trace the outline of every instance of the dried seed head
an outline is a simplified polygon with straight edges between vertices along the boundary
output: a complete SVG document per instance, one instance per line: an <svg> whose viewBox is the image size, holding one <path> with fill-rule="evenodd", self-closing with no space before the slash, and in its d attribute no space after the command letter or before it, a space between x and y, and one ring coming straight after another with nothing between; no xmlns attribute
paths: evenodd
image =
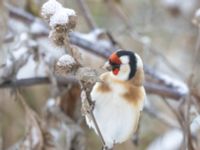
<svg viewBox="0 0 200 150"><path fill-rule="evenodd" d="M56 64L56 71L58 74L65 75L68 73L72 72L74 68L75 69L77 68L77 64L73 57L69 55L65 54L67 55L62 55L64 56L60 57Z"/></svg>
<svg viewBox="0 0 200 150"><path fill-rule="evenodd" d="M64 26L68 25L69 23L69 17L72 16L76 16L76 14L74 10L66 8L60 8L60 9L56 11L52 17L50 18L50 22L49 24L51 28L54 28L59 25Z"/></svg>
<svg viewBox="0 0 200 150"><path fill-rule="evenodd" d="M55 0L51 0L47 1L47 2L43 4L41 11L41 13L42 17L48 21L49 22L51 16L55 14L56 11L62 8L63 8L61 4Z"/></svg>

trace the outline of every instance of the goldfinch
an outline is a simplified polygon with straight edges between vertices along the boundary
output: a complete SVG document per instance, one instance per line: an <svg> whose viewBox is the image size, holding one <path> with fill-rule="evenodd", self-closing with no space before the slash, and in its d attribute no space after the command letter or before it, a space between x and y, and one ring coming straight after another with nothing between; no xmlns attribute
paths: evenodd
<svg viewBox="0 0 200 150"><path fill-rule="evenodd" d="M131 51L124 50L120 50L115 52L110 56L108 61L106 62L104 66L108 71L100 75L100 80L103 82L97 82L94 86L91 92L91 100L94 102L93 113L100 131L105 141L105 146L110 150L115 144L124 142L130 138L137 128L141 110L142 112L145 96L145 91L143 85L144 77L143 64L141 59L139 55ZM86 117L86 121L89 127L93 128L98 135L98 133L93 122Z"/></svg>

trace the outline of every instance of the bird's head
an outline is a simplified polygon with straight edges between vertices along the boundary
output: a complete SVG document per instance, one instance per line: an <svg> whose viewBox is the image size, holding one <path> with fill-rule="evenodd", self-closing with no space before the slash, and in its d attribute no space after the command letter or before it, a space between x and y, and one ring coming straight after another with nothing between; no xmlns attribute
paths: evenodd
<svg viewBox="0 0 200 150"><path fill-rule="evenodd" d="M105 63L104 68L105 68L110 71L111 71L112 75L117 78L117 79L126 81L132 79L135 75L137 71L138 68L143 68L143 64L141 59L139 55L131 51L124 50L120 50L115 52L109 57L109 60Z"/></svg>

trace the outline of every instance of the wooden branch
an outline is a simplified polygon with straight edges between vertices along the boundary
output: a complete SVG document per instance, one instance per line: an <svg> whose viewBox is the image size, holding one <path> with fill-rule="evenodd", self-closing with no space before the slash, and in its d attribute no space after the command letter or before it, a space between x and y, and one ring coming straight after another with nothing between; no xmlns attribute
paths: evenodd
<svg viewBox="0 0 200 150"><path fill-rule="evenodd" d="M73 44L85 49L86 50L93 53L94 54L98 55L99 56L107 59L111 53L115 51L116 50L112 47L107 47L103 45L98 43L94 43L86 39L81 37L77 32L72 32L69 34L70 40L70 42Z"/></svg>
<svg viewBox="0 0 200 150"><path fill-rule="evenodd" d="M36 77L32 78L22 79L17 80L7 81L1 84L0 83L0 88L6 88L19 87L30 86L42 84L47 84L51 83L51 82L50 78L46 77ZM65 77L57 76L56 79L59 85L62 86L66 86L70 84L79 84L78 80L76 78L72 77Z"/></svg>
<svg viewBox="0 0 200 150"><path fill-rule="evenodd" d="M175 100L179 100L180 98L184 96L183 94L176 90L165 86L163 85L155 84L157 83L146 82L144 85L145 89L147 93L161 95L159 96L171 98Z"/></svg>
<svg viewBox="0 0 200 150"><path fill-rule="evenodd" d="M50 79L47 77L34 77L36 78L31 78L15 80L5 82L1 84L0 83L0 88L6 88L19 87L30 86L42 84L47 84L51 83ZM150 82L146 83L145 84L144 86L147 92L147 93L160 95L161 96L171 98L178 100L179 98L183 96L178 92L164 86L161 86L157 84L149 83ZM76 78L72 77L65 77L57 76L56 79L58 83L58 85L62 86L66 86L70 84L78 84L78 80Z"/></svg>
<svg viewBox="0 0 200 150"><path fill-rule="evenodd" d="M24 21L25 22L30 24L30 23L34 22L34 21L36 17L22 9L18 8L8 4L7 2L6 5L6 6L9 11L9 15L12 17L17 18Z"/></svg>

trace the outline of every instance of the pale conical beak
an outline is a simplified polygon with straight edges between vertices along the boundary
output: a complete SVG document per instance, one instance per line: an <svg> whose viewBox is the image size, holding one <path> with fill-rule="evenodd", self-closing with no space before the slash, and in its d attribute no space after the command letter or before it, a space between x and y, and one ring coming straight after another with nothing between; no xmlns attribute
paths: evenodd
<svg viewBox="0 0 200 150"><path fill-rule="evenodd" d="M109 71L112 71L112 67L108 61L107 61L102 68Z"/></svg>

